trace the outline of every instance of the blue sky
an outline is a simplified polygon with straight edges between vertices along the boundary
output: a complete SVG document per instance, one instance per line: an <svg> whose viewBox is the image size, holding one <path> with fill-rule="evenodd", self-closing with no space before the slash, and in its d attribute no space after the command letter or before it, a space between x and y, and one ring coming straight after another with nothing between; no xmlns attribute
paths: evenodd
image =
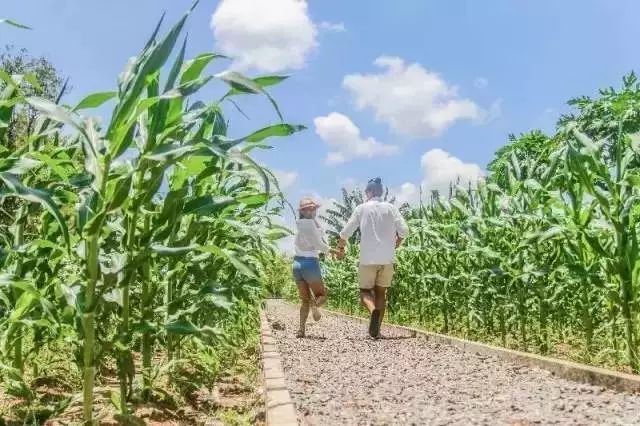
<svg viewBox="0 0 640 426"><path fill-rule="evenodd" d="M214 50L237 57L236 62L218 61L212 72L234 67L248 74L288 74L292 78L272 90L288 122L308 125L308 130L286 140L274 140L275 150L259 153L259 159L278 172L292 202L309 193L325 199L337 196L340 185L365 182L368 177L381 176L397 195L414 202L419 184L435 189L456 176L471 179L482 173L496 149L507 141L507 135L536 128L551 131L568 98L596 94L598 88L618 84L625 73L638 68L637 42L640 32L636 20L640 13L640 3L634 0L541 0L525 2L509 0L476 1L402 0L397 1L291 0L202 0L188 24L190 56ZM33 54L46 56L72 81L73 89L66 102L73 103L88 92L110 90L128 58L138 51L163 11L167 11L167 23L173 23L192 2L179 0L4 0L0 14L32 26L34 31L19 31L10 27L0 27L0 42L26 48ZM278 120L263 98L242 98L240 102L250 121L227 106L232 136L239 136ZM208 88L203 97L213 101L223 87Z"/></svg>

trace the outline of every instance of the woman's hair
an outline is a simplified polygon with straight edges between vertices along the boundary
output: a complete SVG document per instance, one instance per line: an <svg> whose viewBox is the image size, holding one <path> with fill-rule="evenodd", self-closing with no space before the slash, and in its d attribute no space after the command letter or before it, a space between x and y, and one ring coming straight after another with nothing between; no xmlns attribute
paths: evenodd
<svg viewBox="0 0 640 426"><path fill-rule="evenodd" d="M301 209L303 210L299 210L299 219L313 219L314 217L314 210L308 209Z"/></svg>

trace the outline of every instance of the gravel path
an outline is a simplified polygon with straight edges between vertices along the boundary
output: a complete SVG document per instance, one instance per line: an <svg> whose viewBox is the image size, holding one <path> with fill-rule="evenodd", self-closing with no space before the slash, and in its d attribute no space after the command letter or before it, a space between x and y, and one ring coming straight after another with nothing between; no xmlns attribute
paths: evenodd
<svg viewBox="0 0 640 426"><path fill-rule="evenodd" d="M545 371L511 364L495 358L465 353L453 347L430 342L422 338L409 338L402 330L382 329L383 339L373 340L366 337L366 324L326 313L317 325L310 317L306 339L295 339L298 321L298 308L278 301L268 301L267 316L277 340L288 385L303 425L471 425L535 425L539 424L614 425L640 425L640 395L625 394L555 378Z"/></svg>

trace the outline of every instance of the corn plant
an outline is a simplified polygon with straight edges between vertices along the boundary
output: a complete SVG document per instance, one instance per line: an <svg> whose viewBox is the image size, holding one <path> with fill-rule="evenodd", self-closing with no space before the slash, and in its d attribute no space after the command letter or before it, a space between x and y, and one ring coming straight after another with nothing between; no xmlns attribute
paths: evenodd
<svg viewBox="0 0 640 426"><path fill-rule="evenodd" d="M638 372L638 250L639 172L640 86L632 73L624 78L622 91L603 90L599 99L581 98L569 102L579 113L561 118L557 133L552 138L536 131L512 139L512 145L500 150L485 181L462 187L453 183L447 197L434 192L428 205L415 206L407 215L411 233L398 254L395 282L390 292L389 311L391 318L403 322L419 324L445 332L543 353L558 353L564 345L573 348L569 356L588 362L619 366L623 361L631 371ZM329 261L327 280L333 306L354 311L359 301L349 294L357 282L351 270L357 258L357 249L351 246L345 262Z"/></svg>
<svg viewBox="0 0 640 426"><path fill-rule="evenodd" d="M111 397L126 418L135 391L145 401L154 397L154 357L181 358L184 343L196 341L212 345L225 339L224 320L240 321L234 311L244 311L261 296L259 271L276 241L287 233L270 221L279 211L280 190L272 173L252 160L251 150L266 147L266 138L289 135L304 128L280 122L242 137L229 137L222 107L233 96L252 94L265 95L282 121L280 110L264 88L283 81L286 77L268 76L251 79L234 72L206 75L207 65L223 58L211 52L186 60L186 42L180 43L180 36L193 6L164 36L160 36L162 18L139 54L132 59L119 77L116 90L90 94L74 106L26 95L22 85L38 83L29 76L11 76L0 73L0 123L6 123L20 106L30 106L40 114L26 145L9 150L4 126L0 126L0 146L0 200L22 199L6 213L13 225L0 229L0 297L3 313L0 324L3 347L1 372L17 396L33 398L23 374L25 364L24 349L38 350L36 343L58 338L61 330L76 330L73 345L83 384L83 417L86 424L94 422L94 383L108 357L116 360L120 389ZM208 103L190 100L201 88L217 79L230 87L221 99ZM112 114L104 124L90 115L91 109L113 104ZM142 389L134 389L136 366L134 351L141 354Z"/></svg>

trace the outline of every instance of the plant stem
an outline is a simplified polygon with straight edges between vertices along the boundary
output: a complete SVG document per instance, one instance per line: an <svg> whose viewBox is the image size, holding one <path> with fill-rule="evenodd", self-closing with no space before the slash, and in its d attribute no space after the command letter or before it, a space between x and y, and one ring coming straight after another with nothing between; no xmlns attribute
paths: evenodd
<svg viewBox="0 0 640 426"><path fill-rule="evenodd" d="M147 401L151 393L151 364L153 340L150 330L146 329L143 334L142 341L142 350L144 399ZM151 258L142 265L142 289L141 304L142 318L143 322L151 322L153 315L153 308L150 289L151 283ZM150 229L150 215L145 215L144 220L144 234L146 235Z"/></svg>
<svg viewBox="0 0 640 426"><path fill-rule="evenodd" d="M83 350L83 411L85 424L92 424L93 420L93 393L95 373L95 355L94 351L95 341L95 294L99 271L98 254L98 242L99 234L94 234L86 242L87 275L88 279L85 294L85 308L83 314L84 345Z"/></svg>
<svg viewBox="0 0 640 426"><path fill-rule="evenodd" d="M23 345L23 340L22 336L23 328L22 324L16 324L15 328L17 337L14 344L13 363L13 367L19 370L21 373L24 372ZM17 213L14 243L15 247L21 247L24 243L24 222L26 219L25 214L26 207L22 204ZM22 278L23 274L23 260L21 253L16 260L15 273L16 277ZM13 290L15 301L17 301L21 293L21 292L14 288Z"/></svg>

